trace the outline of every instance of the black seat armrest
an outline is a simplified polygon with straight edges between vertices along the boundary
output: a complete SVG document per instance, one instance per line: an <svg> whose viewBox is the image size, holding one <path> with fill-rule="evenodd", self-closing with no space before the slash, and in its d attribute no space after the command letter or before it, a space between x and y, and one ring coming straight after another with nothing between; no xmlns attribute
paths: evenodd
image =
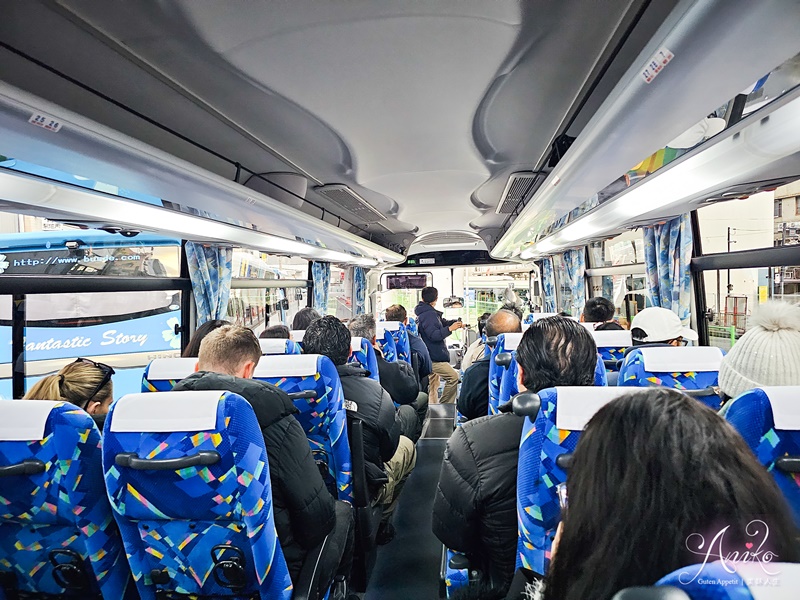
<svg viewBox="0 0 800 600"><path fill-rule="evenodd" d="M503 352L495 356L495 364L502 367L507 368L512 364L513 358L512 354L509 352Z"/></svg>
<svg viewBox="0 0 800 600"><path fill-rule="evenodd" d="M366 468L364 451L363 430L363 423L362 419L352 418L348 424L348 431L351 453L351 461L353 477L354 506L360 508L368 506L370 502L370 495L366 475Z"/></svg>
<svg viewBox="0 0 800 600"><path fill-rule="evenodd" d="M529 417L532 421L535 420L541 407L541 401L537 393L526 391L514 396L511 401L512 405L513 413L517 415Z"/></svg>
<svg viewBox="0 0 800 600"><path fill-rule="evenodd" d="M671 586L664 586L662 587L637 587L624 589L615 595L611 600L691 600L689 596L682 590Z"/></svg>
<svg viewBox="0 0 800 600"><path fill-rule="evenodd" d="M292 600L317 600L323 597L327 590L318 590L320 576L319 569L322 557L328 545L328 535L323 541L307 553L293 588Z"/></svg>

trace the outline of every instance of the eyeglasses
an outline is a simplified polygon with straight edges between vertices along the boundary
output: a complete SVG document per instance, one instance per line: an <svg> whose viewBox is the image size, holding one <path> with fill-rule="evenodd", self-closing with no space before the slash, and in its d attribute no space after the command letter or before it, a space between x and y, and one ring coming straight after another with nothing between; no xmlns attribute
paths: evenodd
<svg viewBox="0 0 800 600"><path fill-rule="evenodd" d="M87 363L97 368L102 371L103 377L100 382L93 391L86 399L87 405L106 384L108 384L115 372L115 370L110 366L106 364L97 362L90 359L80 357L73 362L78 363Z"/></svg>

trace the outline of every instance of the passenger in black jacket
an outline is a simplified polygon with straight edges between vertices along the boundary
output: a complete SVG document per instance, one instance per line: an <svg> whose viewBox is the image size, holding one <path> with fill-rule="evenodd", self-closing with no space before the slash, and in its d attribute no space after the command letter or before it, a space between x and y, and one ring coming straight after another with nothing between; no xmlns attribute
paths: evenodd
<svg viewBox="0 0 800 600"><path fill-rule="evenodd" d="M490 357L486 356L476 361L464 372L460 394L458 400L458 411L468 420L488 415L489 378ZM515 313L501 309L489 317L486 322L485 329L487 337L494 337L502 333L521 332L521 321Z"/></svg>
<svg viewBox="0 0 800 600"><path fill-rule="evenodd" d="M427 395L429 392L429 375L433 372L432 367L432 363L428 349L424 342L419 336L416 327L413 332L408 328L409 324L408 316L405 307L399 304L395 304L388 307L385 312L385 321L398 321L404 324L407 328L411 352L412 366L419 381L420 385L420 391ZM421 416L421 421L423 421L427 413L427 399L424 412Z"/></svg>
<svg viewBox="0 0 800 600"><path fill-rule="evenodd" d="M451 403L455 401L459 377L454 368L449 364L450 358L445 339L458 329L463 327L461 321L448 320L443 318L443 313L434 309L438 299L438 290L433 287L425 287L421 292L422 300L415 309L420 335L428 349L432 363L432 373L429 378L429 402L438 403L438 389L440 377L445 380L445 384L440 403Z"/></svg>
<svg viewBox="0 0 800 600"><path fill-rule="evenodd" d="M353 522L352 509L345 503L336 501L327 489L311 454L308 440L300 424L293 416L298 412L287 394L273 385L251 379L255 365L261 357L260 344L251 330L241 327L225 326L210 333L200 344L198 372L179 382L173 390L225 390L239 394L252 405L263 434L269 466L275 524L278 536L292 579L296 579L307 552L319 544L330 534L328 550L324 555L321 570L323 581L331 581L336 573L348 574L352 553Z"/></svg>
<svg viewBox="0 0 800 600"><path fill-rule="evenodd" d="M375 351L379 372L380 383L396 405L411 405L417 414L417 423L411 423L404 430L409 438L415 443L419 439L428 406L427 394L420 392L419 382L411 364L402 360L387 362L376 340L376 323L374 317L368 314L362 314L351 320L347 326L354 337L362 337L371 342Z"/></svg>
<svg viewBox="0 0 800 600"><path fill-rule="evenodd" d="M580 318L580 322L592 323L595 330L622 330L625 329L614 320L616 310L614 304L606 298L602 297L594 297L587 300L583 311Z"/></svg>
<svg viewBox="0 0 800 600"><path fill-rule="evenodd" d="M433 532L447 547L467 554L471 565L480 570L503 598L514 574L517 542L516 487L519 444L525 418L509 413L475 419L456 429L448 441L433 507ZM523 336L517 351L521 389L536 391L555 386L589 386L593 384L597 353L593 338L585 328L571 319L555 316L534 322Z"/></svg>
<svg viewBox="0 0 800 600"><path fill-rule="evenodd" d="M417 420L414 410L408 405L396 409L389 395L378 382L368 377L368 372L356 363L347 363L351 346L351 336L348 328L335 317L325 316L309 325L304 335L304 352L311 354L322 354L328 356L337 368L343 388L349 423L356 417L364 423L364 449L368 483L374 504L383 505L383 517L378 533L378 543L388 543L394 535L390 521L402 488L416 461L414 444L409 437L409 430Z"/></svg>

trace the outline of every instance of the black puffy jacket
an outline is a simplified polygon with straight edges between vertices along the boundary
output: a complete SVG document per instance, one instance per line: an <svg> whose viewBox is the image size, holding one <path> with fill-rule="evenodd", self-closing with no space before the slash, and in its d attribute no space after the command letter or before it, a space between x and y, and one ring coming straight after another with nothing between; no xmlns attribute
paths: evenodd
<svg viewBox="0 0 800 600"><path fill-rule="evenodd" d="M457 402L458 411L468 420L488 415L489 391L489 381L488 383L490 360L487 356L472 363L473 364L463 373L461 390Z"/></svg>
<svg viewBox="0 0 800 600"><path fill-rule="evenodd" d="M263 434L269 466L275 524L278 536L292 579L296 579L307 551L317 545L333 530L335 523L335 501L325 485L319 470L312 456L307 438L300 424L293 415L298 412L285 392L269 383L208 372L198 372L179 382L173 390L225 390L239 394L247 400L253 408Z"/></svg>
<svg viewBox="0 0 800 600"><path fill-rule="evenodd" d="M428 349L431 361L434 362L450 362L450 357L446 344L445 339L453 333L448 327L457 321L444 319L442 313L429 304L420 302L415 309L417 320L418 330L423 341Z"/></svg>
<svg viewBox="0 0 800 600"><path fill-rule="evenodd" d="M364 449L366 464L366 476L373 494L388 479L385 473L384 463L391 459L397 449L401 432L401 425L396 416L396 410L390 396L377 381L368 377L368 372L359 365L354 363L336 366L340 378L346 403L348 422L358 417L364 424Z"/></svg>
<svg viewBox="0 0 800 600"><path fill-rule="evenodd" d="M380 384L389 394L394 403L404 405L414 403L420 391L420 383L410 363L400 360L393 362L387 362L381 353L376 350L376 356L379 372Z"/></svg>
<svg viewBox="0 0 800 600"><path fill-rule="evenodd" d="M487 574L497 574L505 591L510 584L515 568L517 541L516 487L519 445L525 418L510 413L473 419L455 430L448 441L433 507L433 532L447 547L467 554L472 564Z"/></svg>

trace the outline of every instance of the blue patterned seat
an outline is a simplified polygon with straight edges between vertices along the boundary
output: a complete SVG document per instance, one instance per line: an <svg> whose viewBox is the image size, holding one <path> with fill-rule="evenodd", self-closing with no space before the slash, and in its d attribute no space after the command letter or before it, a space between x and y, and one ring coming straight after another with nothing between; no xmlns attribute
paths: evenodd
<svg viewBox="0 0 800 600"><path fill-rule="evenodd" d="M414 318L408 316L408 322L406 326L407 331L410 335L419 336L417 324Z"/></svg>
<svg viewBox="0 0 800 600"><path fill-rule="evenodd" d="M800 527L800 473L792 473L784 464L784 457L793 457L800 458L800 386L787 386L785 387L768 387L751 390L733 400L725 412L725 418L743 437L760 462L773 476L792 510L796 522Z"/></svg>
<svg viewBox="0 0 800 600"><path fill-rule="evenodd" d="M683 390L702 390L718 386L718 373L723 354L719 348L706 346L688 347L677 347L668 346L632 348L626 355L621 366L618 382L619 386L647 387L660 386ZM717 394L698 398L713 409L720 409L721 401Z"/></svg>
<svg viewBox="0 0 800 600"><path fill-rule="evenodd" d="M795 597L800 586L800 565L795 563L739 562L727 561L724 565L720 562L710 562L706 564L697 564L679 569L662 578L656 584L657 588L669 586L681 591L691 600L787 600ZM648 596L624 595L624 600L637 600ZM639 588L644 592L648 588Z"/></svg>
<svg viewBox="0 0 800 600"><path fill-rule="evenodd" d="M586 387L562 387L545 389L538 394L541 405L535 421L526 417L521 436L517 482L518 540L517 567L524 567L545 575L549 565L552 542L561 517L557 485L566 482L566 473L557 464L558 455L574 452L582 430L597 410L610 401L629 391L623 388L590 386ZM559 417L559 403L562 407Z"/></svg>
<svg viewBox="0 0 800 600"><path fill-rule="evenodd" d="M259 341L263 355L290 354L301 354L301 349L298 343L292 340L272 338L271 339L259 339Z"/></svg>
<svg viewBox="0 0 800 600"><path fill-rule="evenodd" d="M516 349L523 334L519 333L505 333L497 336L495 345L492 347L489 362L489 390L488 415L497 414L500 401L501 385L503 376L508 367L497 364L497 356Z"/></svg>
<svg viewBox="0 0 800 600"><path fill-rule="evenodd" d="M387 335L391 336L395 343L395 348L397 360L401 360L406 362L411 363L411 354L410 343L408 337L408 333L404 324L398 321L381 321L377 323L376 332L377 337L385 339Z"/></svg>
<svg viewBox="0 0 800 600"><path fill-rule="evenodd" d="M164 392L171 391L176 384L181 380L195 372L198 360L197 358L162 358L151 361L145 369L142 380L142 392Z"/></svg>
<svg viewBox="0 0 800 600"><path fill-rule="evenodd" d="M591 328L587 327L592 335L599 352L604 361L609 361L608 370L617 371L618 367L615 363L623 359L626 350L632 346L632 339L630 331L626 330L602 330L598 331Z"/></svg>
<svg viewBox="0 0 800 600"><path fill-rule="evenodd" d="M48 594L52 597L121 599L134 589L120 534L113 519L103 480L100 434L89 414L69 403L33 400L0 401L0 577L9 597L16 597L17 593Z"/></svg>
<svg viewBox="0 0 800 600"><path fill-rule="evenodd" d="M369 372L371 378L379 382L379 370L375 351L371 343L367 339L360 337L353 337L351 341L351 353L348 359L348 363L358 363Z"/></svg>
<svg viewBox="0 0 800 600"><path fill-rule="evenodd" d="M377 341L381 348L384 358L388 362L396 362L398 359L398 354L397 345L390 330L384 331L382 336L378 335L377 337Z"/></svg>
<svg viewBox="0 0 800 600"><path fill-rule="evenodd" d="M338 498L353 503L352 463L348 435L343 393L337 370L327 356L311 354L306 355L278 355L262 357L255 369L253 378L271 383L293 396L305 392L313 392L314 397L296 397L292 399L299 413L295 415L305 431L315 460L326 466L326 483Z"/></svg>
<svg viewBox="0 0 800 600"><path fill-rule="evenodd" d="M207 598L252 597L289 600L293 586L277 537L273 517L269 470L263 437L252 407L240 396L228 392L186 391L126 395L113 405L107 419L103 451L103 464L108 494L124 540L126 553L142 600L155 600L158 593L197 594Z"/></svg>

